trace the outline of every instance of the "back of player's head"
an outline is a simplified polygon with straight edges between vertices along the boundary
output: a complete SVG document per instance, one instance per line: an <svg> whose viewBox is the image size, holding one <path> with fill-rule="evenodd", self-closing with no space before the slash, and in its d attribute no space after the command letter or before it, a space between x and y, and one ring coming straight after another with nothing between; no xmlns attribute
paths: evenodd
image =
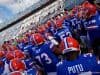
<svg viewBox="0 0 100 75"><path fill-rule="evenodd" d="M12 51L7 51L5 56L8 61L12 60L14 57L14 52Z"/></svg>
<svg viewBox="0 0 100 75"><path fill-rule="evenodd" d="M28 43L29 41L28 37L25 35L22 37L23 43Z"/></svg>
<svg viewBox="0 0 100 75"><path fill-rule="evenodd" d="M51 21L49 19L46 24L48 25L49 28L51 25Z"/></svg>
<svg viewBox="0 0 100 75"><path fill-rule="evenodd" d="M61 49L63 54L64 54L75 51L78 52L80 51L80 46L77 40L72 37L68 37L64 38L64 39L60 44L60 49Z"/></svg>
<svg viewBox="0 0 100 75"><path fill-rule="evenodd" d="M43 36L39 33L36 33L32 35L32 39L35 44L38 45L43 44L45 40Z"/></svg>
<svg viewBox="0 0 100 75"><path fill-rule="evenodd" d="M59 20L56 20L56 24L55 24L57 29L58 29L62 28L63 24L62 26L63 22L61 19L57 19Z"/></svg>
<svg viewBox="0 0 100 75"><path fill-rule="evenodd" d="M25 63L21 60L17 58L15 58L11 60L9 65L12 72L13 71L19 71L23 72L26 68Z"/></svg>
<svg viewBox="0 0 100 75"><path fill-rule="evenodd" d="M86 11L86 16L87 18L95 15L96 13L96 6L88 2L86 2L81 6L86 9L85 13Z"/></svg>
<svg viewBox="0 0 100 75"><path fill-rule="evenodd" d="M24 75L19 71L14 71L10 73L8 74L10 75Z"/></svg>
<svg viewBox="0 0 100 75"><path fill-rule="evenodd" d="M72 37L68 37L64 39L65 40L61 42L60 45L60 50L62 50L62 53L67 60L72 60L76 59L79 55L80 51L80 46L77 40L76 40Z"/></svg>
<svg viewBox="0 0 100 75"><path fill-rule="evenodd" d="M44 33L46 29L44 25L42 25L37 28L38 33Z"/></svg>
<svg viewBox="0 0 100 75"><path fill-rule="evenodd" d="M20 59L24 59L25 58L25 54L20 50L15 50L14 53L15 57Z"/></svg>
<svg viewBox="0 0 100 75"><path fill-rule="evenodd" d="M0 50L0 58L1 58L5 56L5 52L2 50Z"/></svg>

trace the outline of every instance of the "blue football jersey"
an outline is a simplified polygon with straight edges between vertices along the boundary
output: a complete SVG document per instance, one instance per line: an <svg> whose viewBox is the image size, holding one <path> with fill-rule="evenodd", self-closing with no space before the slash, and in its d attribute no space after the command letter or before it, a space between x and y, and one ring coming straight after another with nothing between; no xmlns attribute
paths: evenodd
<svg viewBox="0 0 100 75"><path fill-rule="evenodd" d="M25 60L24 61L24 62L26 66L27 69L29 69L33 68L34 62L33 64L34 61L30 58Z"/></svg>
<svg viewBox="0 0 100 75"><path fill-rule="evenodd" d="M79 57L79 58L75 60L71 61L64 60L58 63L57 66L57 75L77 75L82 73L91 71L91 72L95 73L96 72L100 72L100 64L97 63L96 58L96 57L91 54L85 54L80 56Z"/></svg>
<svg viewBox="0 0 100 75"><path fill-rule="evenodd" d="M45 70L43 71L50 72L55 72L56 70L56 64L57 64L59 60L57 59L59 58L55 56L52 51L50 47L50 44L46 43L45 43L41 45L32 49L33 50L29 52L32 52L30 53L34 60L41 65L43 66L41 67Z"/></svg>
<svg viewBox="0 0 100 75"><path fill-rule="evenodd" d="M71 25L74 30L76 30L80 29L80 26L82 23L81 19L80 19L76 17L70 19Z"/></svg>
<svg viewBox="0 0 100 75"><path fill-rule="evenodd" d="M71 33L69 29L70 28L61 28L63 29L58 29L56 33L55 32L55 37L56 37L58 41L65 39L64 38L69 36L70 35L71 37Z"/></svg>
<svg viewBox="0 0 100 75"><path fill-rule="evenodd" d="M71 23L70 19L65 19L63 23L63 26L70 26L71 24Z"/></svg>
<svg viewBox="0 0 100 75"><path fill-rule="evenodd" d="M24 45L23 50L25 52L29 52L27 51L34 47L35 46L30 44L25 46Z"/></svg>
<svg viewBox="0 0 100 75"><path fill-rule="evenodd" d="M4 72L4 66L5 65L0 65L0 75ZM4 62L1 58L0 60L0 64L2 61L2 64L4 64Z"/></svg>
<svg viewBox="0 0 100 75"><path fill-rule="evenodd" d="M88 30L88 35L90 39L91 43L95 40L95 39L100 38L100 13L98 13L94 16L93 16L88 20L86 21L88 22L86 27ZM95 36L94 37L94 35L95 35Z"/></svg>
<svg viewBox="0 0 100 75"><path fill-rule="evenodd" d="M70 19L70 21L73 27L74 26L77 24L78 19L75 17L74 17Z"/></svg>
<svg viewBox="0 0 100 75"><path fill-rule="evenodd" d="M23 43L18 43L17 46L19 49L23 51L23 50L25 46L25 44Z"/></svg>
<svg viewBox="0 0 100 75"><path fill-rule="evenodd" d="M52 34L53 36L55 32L56 34L56 29L54 27L50 27L48 30L48 32Z"/></svg>
<svg viewBox="0 0 100 75"><path fill-rule="evenodd" d="M4 71L4 67L0 66L0 75L2 75L3 71Z"/></svg>
<svg viewBox="0 0 100 75"><path fill-rule="evenodd" d="M27 70L26 75L38 75L38 70L37 70L34 68Z"/></svg>

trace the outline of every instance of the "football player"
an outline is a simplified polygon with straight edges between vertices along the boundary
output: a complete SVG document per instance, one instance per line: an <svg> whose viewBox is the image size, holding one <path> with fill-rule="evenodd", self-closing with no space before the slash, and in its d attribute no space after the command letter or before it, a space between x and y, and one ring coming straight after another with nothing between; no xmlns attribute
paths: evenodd
<svg viewBox="0 0 100 75"><path fill-rule="evenodd" d="M100 22L100 16L99 9L96 9L98 8L94 5L88 2L82 5L86 8L87 11L86 14L86 19L87 23L86 28L88 32L88 36L87 34L89 40L90 48L92 48L91 45L92 45L94 40L99 39L100 39L100 33L99 35L100 29L100 25L99 20Z"/></svg>
<svg viewBox="0 0 100 75"><path fill-rule="evenodd" d="M4 71L4 63L1 59L0 61L0 75L2 75Z"/></svg>
<svg viewBox="0 0 100 75"><path fill-rule="evenodd" d="M9 64L11 72L7 74L10 75L16 75L18 72L18 75L41 75L39 71L38 70L34 68L28 69L26 69L27 67L23 60L17 59L19 58L13 58L15 59L11 60L10 64Z"/></svg>
<svg viewBox="0 0 100 75"><path fill-rule="evenodd" d="M59 19L56 21L56 25L57 31L55 34L55 38L60 42L62 40L64 40L62 39L68 36L71 36L71 32L70 32L69 28L64 28L63 25L63 21Z"/></svg>
<svg viewBox="0 0 100 75"><path fill-rule="evenodd" d="M65 56L65 60L63 60L57 64L57 75L72 75L85 74L87 73L87 75L91 74L89 73L94 74L98 74L99 75L100 73L100 61L96 59L96 56L90 53L85 54L81 55L80 54L80 47L79 43L75 39L71 37L66 37L68 38L64 38L66 39L60 43L62 44L60 44L62 52Z"/></svg>
<svg viewBox="0 0 100 75"><path fill-rule="evenodd" d="M53 49L54 45L48 42L45 42L45 40L42 36L41 34L37 33L35 34L33 34L33 41L35 42L36 46L30 50L29 51L30 54L33 60L34 59L36 62L36 64L37 62L42 69L43 70L45 70L43 71L49 75L55 75L56 69L56 64L57 64L59 60L57 56L53 53L54 51L54 47Z"/></svg>
<svg viewBox="0 0 100 75"><path fill-rule="evenodd" d="M5 52L1 50L0 53L0 75L4 72L4 65L5 57L4 59L5 55Z"/></svg>

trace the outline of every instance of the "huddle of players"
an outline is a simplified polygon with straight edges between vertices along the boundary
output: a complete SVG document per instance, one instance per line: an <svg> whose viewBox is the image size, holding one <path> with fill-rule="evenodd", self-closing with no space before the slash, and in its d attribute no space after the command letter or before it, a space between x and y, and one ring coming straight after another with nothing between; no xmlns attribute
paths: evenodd
<svg viewBox="0 0 100 75"><path fill-rule="evenodd" d="M90 53L86 53L82 54L81 51L81 47L78 39L80 39L81 34L84 30L84 26L82 29L81 25L85 26L89 24L91 22L85 22L85 18L89 18L96 13L96 10L94 6L87 2L85 2L82 6L74 7L76 8L72 9L70 16L67 11L62 14L58 15L50 20L46 22L46 24L38 26L38 28L30 31L32 32L27 32L23 37L17 40L17 44L16 46L12 46L12 44L8 42L4 45L3 44L3 48L6 50L1 50L0 53L0 75L79 75L89 75L94 74L99 75L100 69L100 62L98 56L100 55L97 53L96 54ZM96 53L97 51L98 53L99 48L96 48L99 46L95 47L94 48ZM88 34L84 34L82 35L86 35ZM84 11L85 11L87 12L84 13ZM77 32L81 31L80 32L80 33ZM83 16L83 12L84 14Z"/></svg>

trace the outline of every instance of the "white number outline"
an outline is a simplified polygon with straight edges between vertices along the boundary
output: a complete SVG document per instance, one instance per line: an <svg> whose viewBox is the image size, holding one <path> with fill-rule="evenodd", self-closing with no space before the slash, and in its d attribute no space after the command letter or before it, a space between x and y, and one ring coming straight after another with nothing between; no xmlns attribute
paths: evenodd
<svg viewBox="0 0 100 75"><path fill-rule="evenodd" d="M42 54L35 57L42 65L42 59L44 58L46 64L51 64L52 62L52 61L48 56L46 53L42 53Z"/></svg>

